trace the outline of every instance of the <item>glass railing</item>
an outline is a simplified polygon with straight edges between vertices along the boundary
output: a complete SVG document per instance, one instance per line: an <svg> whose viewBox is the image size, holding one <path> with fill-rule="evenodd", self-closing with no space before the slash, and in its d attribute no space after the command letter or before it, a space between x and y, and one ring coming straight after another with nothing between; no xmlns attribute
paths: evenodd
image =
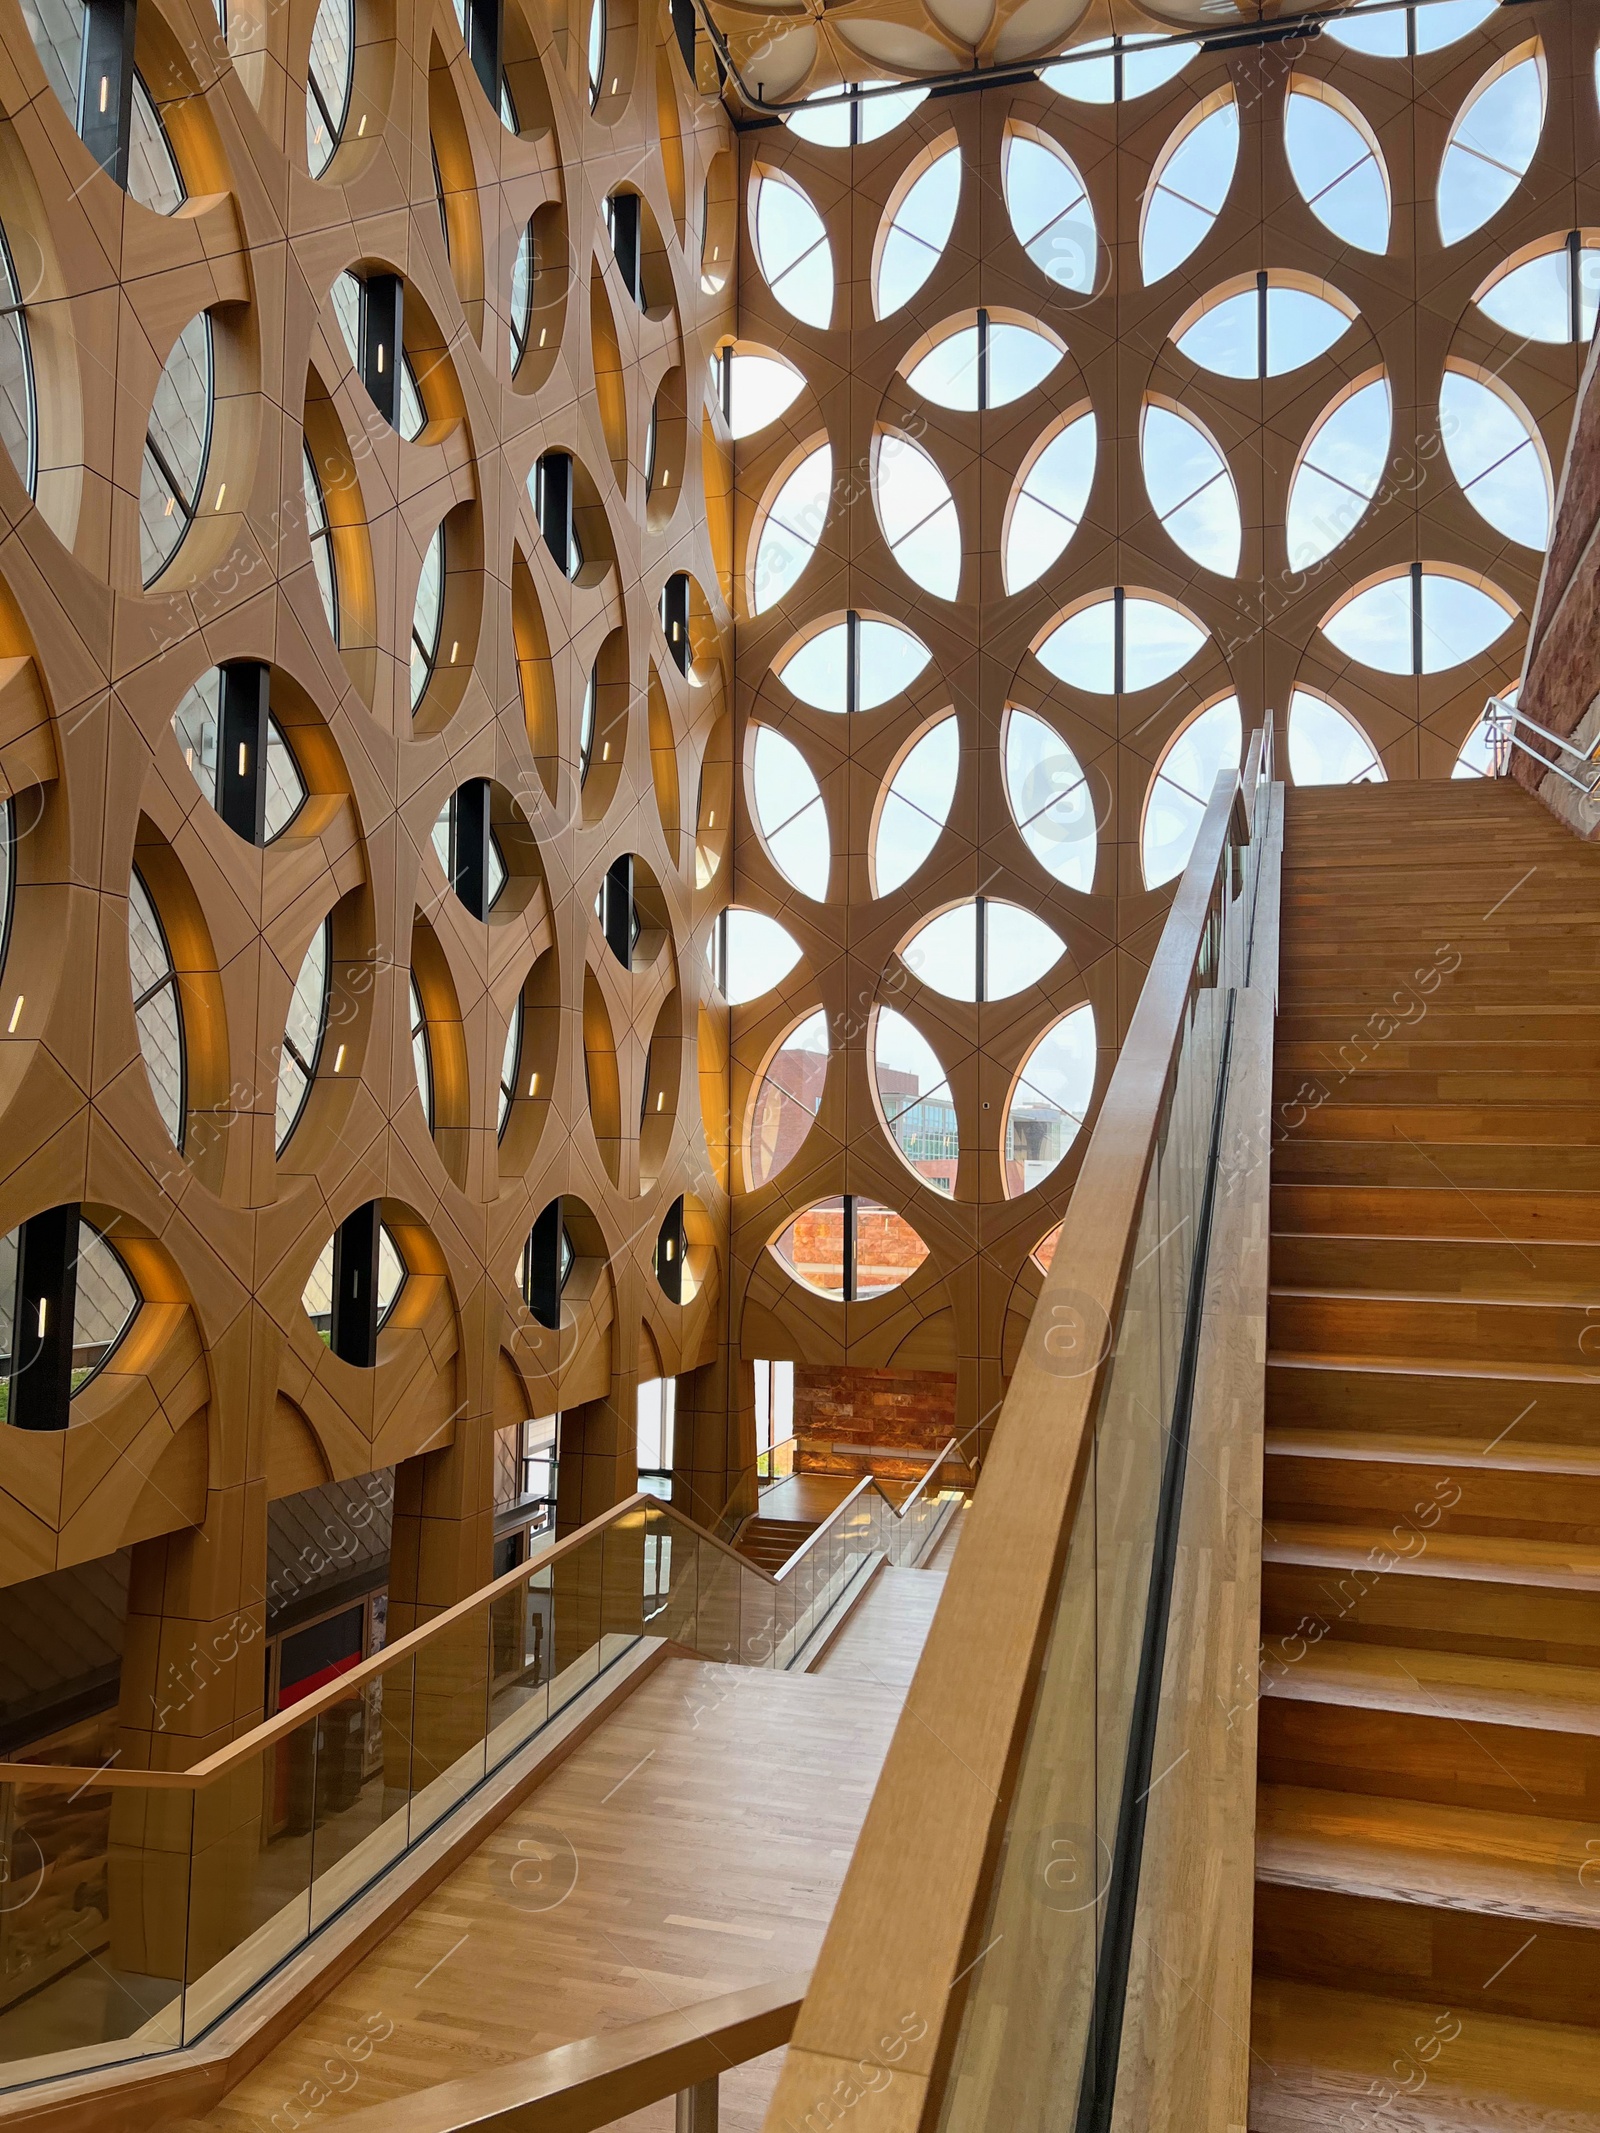
<svg viewBox="0 0 1600 2133"><path fill-rule="evenodd" d="M1107 2124L1146 1798L1159 1775L1149 1767L1187 1429L1236 992L1250 983L1251 945L1273 796L1270 726L1254 737L1246 772L1219 777L1103 1105L988 1456L983 1481L796 2033L804 2067L853 2062L910 2007L918 2009L920 2043L906 2066L930 2094L917 2122L963 2133L1004 2125L1059 2132ZM930 1877L909 1856L915 1827L938 1827L945 1870ZM784 2076L767 2123L776 2128L804 2114L803 2080L791 2093Z"/></svg>
<svg viewBox="0 0 1600 2133"><path fill-rule="evenodd" d="M865 1482L775 1579L668 1505L642 1493L187 1772L0 1765L0 2088L172 2050L198 2038L390 1869L645 1639L669 1640L705 1658L768 1667L792 1667L873 1557L914 1562L954 1505L933 1487L937 1467L902 1506Z"/></svg>

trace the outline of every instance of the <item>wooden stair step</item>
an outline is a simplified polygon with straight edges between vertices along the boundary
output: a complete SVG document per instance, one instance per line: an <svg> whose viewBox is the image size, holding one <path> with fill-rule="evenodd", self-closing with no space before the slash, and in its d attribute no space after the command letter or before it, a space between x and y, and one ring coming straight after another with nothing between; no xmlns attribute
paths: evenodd
<svg viewBox="0 0 1600 2133"><path fill-rule="evenodd" d="M1329 2133L1329 2128L1391 2128L1402 2133L1600 2133L1600 2030L1412 1997L1362 1993L1278 1978L1262 1978L1252 2008L1250 2133ZM1394 2096L1393 2104L1374 2094L1375 2075Z"/></svg>
<svg viewBox="0 0 1600 2133"><path fill-rule="evenodd" d="M1573 1242L1585 1245L1600 1237L1600 1194L1575 1191L1523 1192L1505 1187L1468 1196L1452 1186L1381 1187L1327 1183L1274 1183L1271 1194L1272 1233L1342 1237L1392 1237L1445 1239L1515 1239L1525 1243Z"/></svg>
<svg viewBox="0 0 1600 2133"><path fill-rule="evenodd" d="M1406 1068L1387 1060L1375 1060L1346 1069L1337 1062L1323 1066L1280 1069L1273 1075L1272 1100L1275 1106L1329 1102L1410 1110L1420 1106L1479 1109L1489 1105L1523 1109L1531 1085L1527 1066L1474 1069L1447 1063ZM1540 1066L1536 1085L1543 1105L1593 1109L1600 1101L1600 1071L1559 1071Z"/></svg>
<svg viewBox="0 0 1600 2133"><path fill-rule="evenodd" d="M1268 1339L1271 1351L1364 1357L1395 1357L1469 1365L1479 1362L1580 1367L1595 1343L1591 1338L1599 1322L1586 1304L1460 1295L1294 1288L1274 1284L1269 1294Z"/></svg>
<svg viewBox="0 0 1600 2133"><path fill-rule="evenodd" d="M1439 1103L1391 1104L1300 1098L1291 1107L1275 1106L1278 1125L1289 1137L1365 1141L1392 1139L1415 1145L1466 1144L1600 1148L1600 1112L1586 1105L1530 1102L1482 1104Z"/></svg>
<svg viewBox="0 0 1600 2133"><path fill-rule="evenodd" d="M1444 1714L1469 1726L1474 1723L1600 1738L1600 1669L1490 1657L1480 1654L1324 1639L1313 1644L1302 1638L1292 1646L1283 1639L1270 1640L1263 1651L1262 1696L1432 1717Z"/></svg>
<svg viewBox="0 0 1600 2133"><path fill-rule="evenodd" d="M1414 1235L1374 1236L1295 1232L1274 1228L1270 1246L1273 1285L1294 1289L1337 1290L1352 1293L1425 1294L1517 1301L1542 1300L1578 1304L1600 1298L1600 1244L1497 1237L1458 1239ZM1593 1345L1600 1347L1599 1327Z"/></svg>
<svg viewBox="0 0 1600 2133"><path fill-rule="evenodd" d="M1566 1546L1600 1546L1600 1472L1565 1473L1555 1488L1549 1471L1495 1461L1504 1447L1468 1446L1460 1457L1446 1444L1437 1444L1434 1459L1384 1457L1388 1439L1373 1431L1365 1440L1372 1448L1364 1458L1337 1458L1278 1449L1265 1463L1263 1511L1269 1525L1329 1524L1367 1528L1386 1525L1436 1538L1464 1534L1547 1540Z"/></svg>
<svg viewBox="0 0 1600 2133"><path fill-rule="evenodd" d="M1600 1443L1563 1444L1506 1437L1483 1446L1437 1435L1408 1435L1377 1431L1274 1427L1265 1432L1265 1454L1269 1458L1460 1468L1488 1472L1600 1480Z"/></svg>
<svg viewBox="0 0 1600 2133"><path fill-rule="evenodd" d="M1263 1563L1336 1570L1377 1568L1382 1576L1537 1589L1586 1595L1600 1593L1600 1545L1412 1529L1398 1535L1393 1527L1277 1522L1263 1531Z"/></svg>
<svg viewBox="0 0 1600 2133"><path fill-rule="evenodd" d="M1443 1186L1468 1190L1483 1187L1528 1191L1600 1188L1600 1148L1486 1141L1425 1143L1416 1139L1355 1140L1284 1130L1281 1118L1272 1156L1272 1174L1278 1182L1340 1182L1353 1184Z"/></svg>
<svg viewBox="0 0 1600 2133"><path fill-rule="evenodd" d="M1593 1442L1595 1421L1595 1378L1584 1366L1537 1367L1421 1360L1404 1356L1357 1358L1269 1352L1267 1363L1267 1420L1269 1426L1321 1426L1453 1436L1482 1445L1501 1439L1509 1428L1535 1427L1545 1440L1567 1443Z"/></svg>
<svg viewBox="0 0 1600 2133"><path fill-rule="evenodd" d="M1257 1880L1282 1886L1323 1889L1380 1901L1520 1918L1540 1923L1600 1927L1600 1871L1580 1877L1580 1870L1600 1856L1600 1822L1536 1817L1269 1784L1258 1792Z"/></svg>

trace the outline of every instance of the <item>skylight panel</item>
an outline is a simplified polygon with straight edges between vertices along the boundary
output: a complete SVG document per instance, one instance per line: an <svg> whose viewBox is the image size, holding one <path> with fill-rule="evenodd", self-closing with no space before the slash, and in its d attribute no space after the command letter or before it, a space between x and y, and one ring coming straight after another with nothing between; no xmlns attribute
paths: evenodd
<svg viewBox="0 0 1600 2133"><path fill-rule="evenodd" d="M1093 482L1097 453L1097 432L1093 411L1087 411L1069 421L1026 466L1011 501L1006 527L1003 567L1006 590L1011 594L1036 581L1058 559L1080 523Z"/></svg>
<svg viewBox="0 0 1600 2133"><path fill-rule="evenodd" d="M1496 66L1475 86L1453 125L1441 162L1437 200L1441 238L1449 246L1482 226L1511 199L1535 154L1545 118L1546 74L1542 50L1535 39L1523 58Z"/></svg>
<svg viewBox="0 0 1600 2133"><path fill-rule="evenodd" d="M1238 493L1230 471L1218 448L1196 423L1172 409L1147 402L1141 422L1141 456L1147 492L1166 531L1183 552L1209 570L1231 576L1238 572L1242 543L1242 527Z"/></svg>
<svg viewBox="0 0 1600 2133"><path fill-rule="evenodd" d="M1306 442L1290 486L1286 515L1289 563L1294 570L1306 570L1336 549L1362 518L1378 486L1388 454L1392 422L1391 390L1386 375L1340 398L1319 418Z"/></svg>
<svg viewBox="0 0 1600 2133"><path fill-rule="evenodd" d="M1236 171L1240 136L1238 109L1230 91L1227 100L1209 114L1183 121L1158 158L1145 199L1140 234L1141 269L1146 286L1157 282L1188 258L1205 239L1224 205Z"/></svg>
<svg viewBox="0 0 1600 2133"><path fill-rule="evenodd" d="M1285 147L1295 183L1313 214L1341 241L1377 255L1388 251L1392 202L1388 174L1377 141L1355 107L1320 80L1298 79L1292 84L1285 111Z"/></svg>
<svg viewBox="0 0 1600 2133"><path fill-rule="evenodd" d="M897 203L891 200L879 236L873 289L875 317L885 318L901 308L930 278L948 243L959 201L961 178L960 148L953 144L927 167Z"/></svg>

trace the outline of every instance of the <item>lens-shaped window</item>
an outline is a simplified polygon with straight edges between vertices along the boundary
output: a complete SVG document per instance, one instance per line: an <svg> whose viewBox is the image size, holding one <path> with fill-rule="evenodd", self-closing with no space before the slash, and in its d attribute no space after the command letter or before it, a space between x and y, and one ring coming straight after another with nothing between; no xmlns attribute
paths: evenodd
<svg viewBox="0 0 1600 2133"><path fill-rule="evenodd" d="M898 199L891 197L879 235L873 293L875 314L881 320L903 307L933 273L949 241L959 199L961 179L960 149L953 143L932 161Z"/></svg>
<svg viewBox="0 0 1600 2133"><path fill-rule="evenodd" d="M147 430L140 489L142 581L149 586L168 564L201 507L201 492L210 448L214 393L212 330L209 314L201 313L190 321L179 338L158 380Z"/></svg>
<svg viewBox="0 0 1600 2133"><path fill-rule="evenodd" d="M793 589L815 550L828 520L832 483L832 452L826 440L807 452L782 483L757 521L750 591L751 612L756 615L777 604Z"/></svg>
<svg viewBox="0 0 1600 2133"><path fill-rule="evenodd" d="M959 412L1002 407L1036 388L1057 367L1063 352L1059 344L1045 333L1027 325L990 318L986 311L979 311L975 324L945 332L906 374L909 387L936 404Z"/></svg>
<svg viewBox="0 0 1600 2133"><path fill-rule="evenodd" d="M1157 766L1146 798L1141 841L1142 867L1146 888L1155 888L1181 874L1187 864L1220 770L1237 770L1242 756L1242 717L1237 697L1230 695L1205 709L1182 728L1168 745Z"/></svg>
<svg viewBox="0 0 1600 2133"><path fill-rule="evenodd" d="M928 1256L928 1248L914 1228L897 1211L871 1200L850 1195L818 1201L799 1214L769 1247L779 1262L792 1277L825 1298L847 1302L864 1301L902 1285Z"/></svg>
<svg viewBox="0 0 1600 2133"><path fill-rule="evenodd" d="M880 524L892 555L915 584L936 597L953 601L959 590L962 561L962 539L956 505L947 483L930 454L899 431L878 433L873 449L873 492Z"/></svg>
<svg viewBox="0 0 1600 2133"><path fill-rule="evenodd" d="M839 147L861 145L885 136L921 105L928 93L925 89L909 89L896 93L882 93L890 86L884 82L871 83L871 95L840 94L861 90L862 83L849 82L811 92L805 102L819 106L814 110L799 109L785 115L784 123L795 133L819 146Z"/></svg>
<svg viewBox="0 0 1600 2133"><path fill-rule="evenodd" d="M1199 425L1173 408L1146 403L1141 424L1141 456L1146 488L1158 517L1175 544L1193 560L1217 574L1232 576L1238 572L1242 543L1242 521L1237 488L1222 453Z"/></svg>
<svg viewBox="0 0 1600 2133"><path fill-rule="evenodd" d="M154 902L137 869L130 877L128 916L130 971L135 1017L143 1059L158 1111L174 1147L183 1147L186 1109L183 1019L179 987L165 932Z"/></svg>
<svg viewBox="0 0 1600 2133"><path fill-rule="evenodd" d="M1097 1059L1097 1036L1092 1008L1085 1004L1070 1011L1039 1040L1025 1060L1006 1107L1002 1152L1006 1197L1017 1197L1044 1182L1058 1167L1080 1132L1093 1094Z"/></svg>
<svg viewBox="0 0 1600 2133"><path fill-rule="evenodd" d="M766 349L724 347L712 361L712 382L733 439L749 437L779 418L806 387L805 376L794 364Z"/></svg>
<svg viewBox="0 0 1600 2133"><path fill-rule="evenodd" d="M816 709L839 714L875 709L907 689L928 664L931 654L921 641L897 625L854 615L815 634L778 669L778 677L796 698Z"/></svg>
<svg viewBox="0 0 1600 2133"><path fill-rule="evenodd" d="M408 998L409 1024L415 1079L430 1133L434 1126L434 1095L430 1036L427 1018L414 974L409 981Z"/></svg>
<svg viewBox="0 0 1600 2133"><path fill-rule="evenodd" d="M1291 780L1298 786L1331 785L1384 782L1385 772L1367 736L1349 714L1319 695L1296 689L1291 697L1288 725L1288 757Z"/></svg>
<svg viewBox="0 0 1600 2133"><path fill-rule="evenodd" d="M587 29L586 60L589 100L591 111L597 106L604 89L607 36L607 21L606 0L591 0Z"/></svg>
<svg viewBox="0 0 1600 2133"><path fill-rule="evenodd" d="M442 617L445 568L445 533L442 521L436 529L423 558L412 621L410 651L410 700L413 711L418 707L433 675L438 655Z"/></svg>
<svg viewBox="0 0 1600 2133"><path fill-rule="evenodd" d="M308 163L312 177L321 177L340 142L348 116L353 80L354 52L354 0L321 0L313 27L308 72L306 107L306 135Z"/></svg>
<svg viewBox="0 0 1600 2133"><path fill-rule="evenodd" d="M1342 242L1377 255L1388 251L1391 203L1387 169L1375 137L1357 108L1323 81L1296 77L1285 110L1285 148L1296 185L1313 214Z"/></svg>
<svg viewBox="0 0 1600 2133"><path fill-rule="evenodd" d="M1098 240L1094 211L1080 174L1068 153L1046 134L1008 124L1002 146L1002 189L1013 232L1033 263L1059 287L1087 293L1094 288L1098 255Z"/></svg>
<svg viewBox="0 0 1600 2133"><path fill-rule="evenodd" d="M949 998L979 1002L1005 999L1038 982L1066 954L1066 944L1052 928L1032 913L1008 902L979 897L955 906L919 927L899 949L901 960L927 987Z"/></svg>
<svg viewBox="0 0 1600 2133"><path fill-rule="evenodd" d="M1097 432L1093 411L1087 411L1068 421L1027 463L1011 502L1006 526L1004 568L1006 591L1011 594L1036 581L1060 556L1080 524L1092 486L1097 456Z"/></svg>
<svg viewBox="0 0 1600 2133"><path fill-rule="evenodd" d="M1493 529L1527 547L1543 550L1550 540L1553 502L1548 465L1532 418L1505 386L1447 367L1441 388L1440 425L1449 464L1468 500Z"/></svg>
<svg viewBox="0 0 1600 2133"><path fill-rule="evenodd" d="M1005 733L1005 770L1008 800L1022 837L1035 857L1060 884L1086 894L1092 891L1097 854L1097 826L1088 782L1073 751L1051 726L1025 710L1013 708L1007 714Z"/></svg>
<svg viewBox="0 0 1600 2133"><path fill-rule="evenodd" d="M753 225L758 265L776 299L800 321L819 328L831 323L834 293L834 270L830 244L823 221L808 196L792 181L769 171L759 171L754 184Z"/></svg>
<svg viewBox="0 0 1600 2133"><path fill-rule="evenodd" d="M297 977L286 1018L276 1094L275 1144L278 1154L283 1151L301 1116L316 1074L327 1026L331 989L331 921L325 920L311 939Z"/></svg>
<svg viewBox="0 0 1600 2133"><path fill-rule="evenodd" d="M1429 4L1400 8L1391 7L1386 0L1355 0L1351 12L1328 18L1325 32L1348 47L1374 56L1404 58L1411 52L1420 56L1444 48L1470 33L1496 12L1497 0L1429 0ZM1363 10L1383 9L1365 20Z"/></svg>
<svg viewBox="0 0 1600 2133"><path fill-rule="evenodd" d="M1071 58L1040 73L1043 84L1074 101L1096 104L1119 103L1146 95L1175 77L1201 47L1196 42L1170 40L1166 32L1149 31L1089 40L1074 47Z"/></svg>
<svg viewBox="0 0 1600 2133"><path fill-rule="evenodd" d="M912 877L931 853L947 821L955 793L959 769L960 747L958 720L952 715L941 720L912 745L891 777L874 830L871 860L875 896L886 895Z"/></svg>
<svg viewBox="0 0 1600 2133"><path fill-rule="evenodd" d="M308 443L303 449L302 477L308 536L320 595L330 631L337 644L339 637L339 614L336 566L321 484Z"/></svg>
<svg viewBox="0 0 1600 2133"><path fill-rule="evenodd" d="M37 480L37 410L30 338L8 242L0 229L0 438L21 480L31 495Z"/></svg>
<svg viewBox="0 0 1600 2133"><path fill-rule="evenodd" d="M1182 122L1159 156L1146 192L1140 236L1141 269L1146 286L1158 282L1184 262L1203 243L1226 201L1237 168L1240 134L1238 108L1230 91L1225 101L1207 113L1203 105L1196 115Z"/></svg>
<svg viewBox="0 0 1600 2133"><path fill-rule="evenodd" d="M1340 545L1364 515L1381 478L1388 453L1392 420L1392 397L1386 375L1350 393L1342 394L1319 418L1306 441L1292 479L1287 504L1286 527L1290 564L1296 570L1307 570Z"/></svg>
<svg viewBox="0 0 1600 2133"><path fill-rule="evenodd" d="M743 907L729 906L714 920L707 946L707 963L714 983L728 1005L741 1005L760 996L781 982L800 960L802 949L779 923L763 914Z"/></svg>
<svg viewBox="0 0 1600 2133"><path fill-rule="evenodd" d="M1544 248L1522 262L1497 269L1475 296L1477 306L1497 325L1520 340L1586 343L1593 337L1600 300L1600 245L1575 230L1565 238L1550 238Z"/></svg>
<svg viewBox="0 0 1600 2133"><path fill-rule="evenodd" d="M187 690L173 713L172 726L182 754L200 792L214 808L217 804L223 673L212 667ZM262 843L270 843L291 824L306 800L306 787L290 745L276 719L268 715Z"/></svg>
<svg viewBox="0 0 1600 2133"><path fill-rule="evenodd" d="M70 1271L73 1292L71 1394L76 1395L108 1361L130 1328L141 1301L140 1293L121 1257L105 1234L80 1217L76 1228L75 1251ZM19 1344L16 1320L18 1263L22 1231L17 1228L0 1240L0 1422L14 1417L18 1395L14 1373L27 1356L27 1331ZM48 1312L49 1299L41 1297L41 1305Z"/></svg>
<svg viewBox="0 0 1600 2133"><path fill-rule="evenodd" d="M1107 694L1139 691L1169 679L1193 658L1207 639L1207 632L1186 612L1162 601L1119 589L1081 608L1057 625L1036 649L1041 663L1061 681L1093 693Z"/></svg>
<svg viewBox="0 0 1600 2133"><path fill-rule="evenodd" d="M807 897L819 901L826 897L831 867L831 842L825 802L814 774L800 750L770 726L756 727L752 763L752 796L758 829L773 864L789 883Z"/></svg>
<svg viewBox="0 0 1600 2133"><path fill-rule="evenodd" d="M1288 373L1327 352L1347 330L1356 315L1354 307L1299 287L1278 283L1263 272L1250 288L1208 299L1190 323L1173 336L1180 351L1197 366L1227 378L1256 379Z"/></svg>
<svg viewBox="0 0 1600 2133"><path fill-rule="evenodd" d="M1453 124L1441 162L1437 199L1440 233L1444 245L1451 245L1482 226L1511 199L1533 159L1545 119L1546 71L1542 49L1535 40L1522 57L1501 61L1475 86Z"/></svg>
<svg viewBox="0 0 1600 2133"><path fill-rule="evenodd" d="M903 1160L926 1184L953 1197L960 1154L957 1110L953 1091L932 1045L907 1017L882 1006L874 1016L872 1042L874 1089L882 1119Z"/></svg>
<svg viewBox="0 0 1600 2133"><path fill-rule="evenodd" d="M1322 630L1342 654L1380 671L1396 674L1427 674L1445 671L1478 656L1501 636L1516 614L1515 606L1502 594L1435 568L1415 564L1410 570L1393 573L1340 602L1322 621Z"/></svg>
<svg viewBox="0 0 1600 2133"><path fill-rule="evenodd" d="M746 1166L751 1189L757 1189L779 1173L799 1150L811 1128L822 1101L829 1056L828 1019L820 1008L791 1029L769 1056L756 1085L746 1138Z"/></svg>

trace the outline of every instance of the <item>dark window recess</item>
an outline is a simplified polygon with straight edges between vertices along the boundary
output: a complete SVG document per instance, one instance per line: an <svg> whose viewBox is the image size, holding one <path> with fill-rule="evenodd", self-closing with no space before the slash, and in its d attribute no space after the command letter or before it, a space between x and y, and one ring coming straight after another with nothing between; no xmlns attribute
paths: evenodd
<svg viewBox="0 0 1600 2133"><path fill-rule="evenodd" d="M266 839L267 761L270 669L262 662L241 661L225 663L221 669L221 713L217 764L215 806L229 828L252 844L263 845Z"/></svg>
<svg viewBox="0 0 1600 2133"><path fill-rule="evenodd" d="M123 1551L0 1588L0 1753L11 1754L116 1708L119 1692L131 1554ZM81 1759L75 1749L52 1754L51 1761L74 1762ZM165 1690L175 1700L183 1691Z"/></svg>
<svg viewBox="0 0 1600 2133"><path fill-rule="evenodd" d="M671 1302L678 1304L683 1300L683 1279L687 1245L683 1197L680 1195L671 1206L659 1230L655 1251L655 1273L659 1286Z"/></svg>
<svg viewBox="0 0 1600 2133"><path fill-rule="evenodd" d="M403 345L403 282L397 274L370 274L363 279L360 313L360 369L364 385L380 413L394 428L399 425L401 364Z"/></svg>
<svg viewBox="0 0 1600 2133"><path fill-rule="evenodd" d="M388 1468L338 1482L326 1483L271 1502L268 1506L266 1624L269 1638L287 1633L387 1586L393 1519L394 1469Z"/></svg>
<svg viewBox="0 0 1600 2133"><path fill-rule="evenodd" d="M696 48L697 20L695 0L671 0L671 19L681 54L691 81L696 79Z"/></svg>
<svg viewBox="0 0 1600 2133"><path fill-rule="evenodd" d="M671 654L680 673L687 673L690 665L689 616L689 578L687 573L679 572L669 576L663 589L661 608L661 621Z"/></svg>
<svg viewBox="0 0 1600 2133"><path fill-rule="evenodd" d="M605 216L621 278L635 304L643 308L642 234L641 197L635 192L620 191L609 196L605 204Z"/></svg>
<svg viewBox="0 0 1600 2133"><path fill-rule="evenodd" d="M357 1208L337 1227L334 1244L332 1317L330 1347L336 1356L359 1367L370 1368L376 1365L379 1316L378 1269L380 1234L380 1202L373 1200Z"/></svg>
<svg viewBox="0 0 1600 2133"><path fill-rule="evenodd" d="M503 0L465 0L467 49L475 72L491 105L496 106L501 92L503 27Z"/></svg>
<svg viewBox="0 0 1600 2133"><path fill-rule="evenodd" d="M12 1427L33 1430L65 1430L68 1426L72 1387L80 1209L76 1203L48 1209L24 1221L19 1230L7 1418Z"/></svg>
<svg viewBox="0 0 1600 2133"><path fill-rule="evenodd" d="M601 922L607 945L624 969L631 969L633 950L641 930L634 890L634 864L632 855L626 854L614 861L607 871L601 891Z"/></svg>
<svg viewBox="0 0 1600 2133"><path fill-rule="evenodd" d="M364 1607L360 1604L283 1638L280 1657L278 1709L285 1710L360 1663L363 1653Z"/></svg>
<svg viewBox="0 0 1600 2133"><path fill-rule="evenodd" d="M79 98L78 132L94 160L119 186L127 187L132 121L136 0L88 0L84 10L84 40Z"/></svg>
<svg viewBox="0 0 1600 2133"><path fill-rule="evenodd" d="M481 921L486 918L490 904L490 780L476 779L465 782L452 797L450 825L450 871L453 890L472 916Z"/></svg>
<svg viewBox="0 0 1600 2133"><path fill-rule="evenodd" d="M523 1254L523 1297L537 1323L553 1331L561 1325L561 1296L574 1264L575 1252L564 1222L562 1200L559 1196L544 1208L531 1229Z"/></svg>
<svg viewBox="0 0 1600 2133"><path fill-rule="evenodd" d="M549 451L538 460L536 475L536 505L541 534L559 569L569 578L575 576L579 566L575 536L573 500L573 462L570 454L560 451Z"/></svg>

